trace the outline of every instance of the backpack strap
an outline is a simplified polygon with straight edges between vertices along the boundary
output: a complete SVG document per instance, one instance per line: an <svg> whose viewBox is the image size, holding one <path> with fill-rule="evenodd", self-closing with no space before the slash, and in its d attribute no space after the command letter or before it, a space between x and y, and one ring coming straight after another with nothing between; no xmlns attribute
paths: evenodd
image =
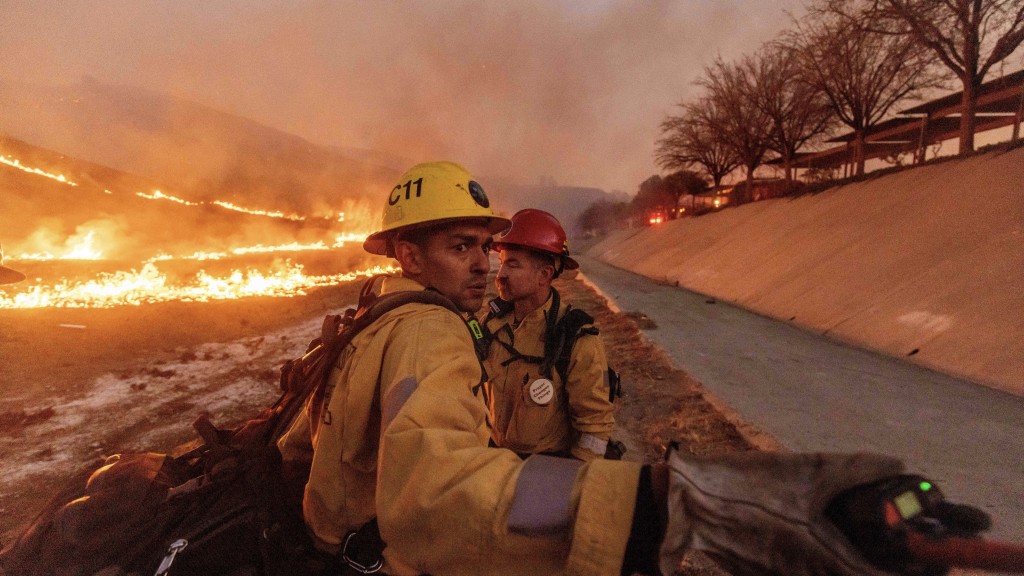
<svg viewBox="0 0 1024 576"><path fill-rule="evenodd" d="M267 439L267 443L275 443L284 433L310 397L322 396L325 392L325 383L342 352L355 336L388 312L409 303L426 303L446 308L462 318L462 313L450 299L433 290L418 290L402 291L379 295L374 292L375 283L381 276L373 276L365 282L360 294L360 308L347 310L343 316L329 315L325 317L321 334L309 352L299 359L289 360L282 368L281 384L284 393L272 409L278 413L275 426Z"/></svg>
<svg viewBox="0 0 1024 576"><path fill-rule="evenodd" d="M373 277L365 286L359 302L367 305L356 313L351 323L342 333L344 344L335 351L333 347L329 353L333 358L329 365L333 367L345 346L361 331L372 324L387 312L409 303L421 303L439 306L449 310L463 320L475 344L478 339L472 325L465 321L462 311L449 299L437 291L429 289L418 291L403 291L380 295L368 291L366 287L372 284ZM358 529L348 533L343 542L342 548L334 558L340 568L344 570L350 569L362 574L370 574L378 571L383 564L382 554L387 545L381 537L376 516ZM482 379L473 390L476 396L487 378L481 362ZM321 381L326 383L326 373Z"/></svg>
<svg viewBox="0 0 1024 576"><path fill-rule="evenodd" d="M473 337L477 355L482 367L489 353L490 346L495 340L494 334L489 330L488 323L493 319L502 317L514 309L511 302L496 297L489 301L487 305L488 312L482 321L472 317L466 322ZM516 354L513 350L509 352Z"/></svg>
<svg viewBox="0 0 1024 576"><path fill-rule="evenodd" d="M564 383L568 383L568 371L573 349L577 340L584 335L599 335L599 329L593 325L594 318L584 311L570 306L554 330L554 335L551 339L555 341L552 353L554 365Z"/></svg>

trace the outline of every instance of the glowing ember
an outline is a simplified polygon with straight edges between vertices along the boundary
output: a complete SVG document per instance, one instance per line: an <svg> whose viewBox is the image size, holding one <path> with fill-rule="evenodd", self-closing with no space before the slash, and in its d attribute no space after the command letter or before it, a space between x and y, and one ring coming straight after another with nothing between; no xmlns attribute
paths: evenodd
<svg viewBox="0 0 1024 576"><path fill-rule="evenodd" d="M167 200L185 205L194 206L201 205L198 203L189 201L173 196L162 193L160 190L155 190L152 194L148 194L141 192L136 192L136 195L143 198L154 200Z"/></svg>
<svg viewBox="0 0 1024 576"><path fill-rule="evenodd" d="M49 178L71 186L77 186L78 184L67 179L64 175L51 173L41 170L41 169L29 167L24 165L17 159L0 154L0 163L16 168L20 170Z"/></svg>
<svg viewBox="0 0 1024 576"><path fill-rule="evenodd" d="M148 263L139 271L103 273L96 279L83 282L62 281L51 286L41 285L28 286L25 291L12 294L0 290L0 308L34 308L55 307L78 308L107 308L124 305L136 305L172 301L201 302L257 296L286 297L303 295L311 288L330 285L376 274L394 273L395 268L378 266L348 273L332 275L304 275L302 266L288 262L273 271L265 274L255 270L235 270L225 277L214 277L201 270L189 283L175 285L152 263Z"/></svg>

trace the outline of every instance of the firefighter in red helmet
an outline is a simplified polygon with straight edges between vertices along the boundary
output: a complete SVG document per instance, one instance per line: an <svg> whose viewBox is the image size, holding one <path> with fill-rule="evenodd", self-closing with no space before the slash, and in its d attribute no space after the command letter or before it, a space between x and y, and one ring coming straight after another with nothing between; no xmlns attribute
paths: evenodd
<svg viewBox="0 0 1024 576"><path fill-rule="evenodd" d="M541 210L525 209L513 214L511 228L494 241L501 262L495 280L500 299L491 302L484 322L490 341L485 366L491 391L492 440L496 445L514 450L521 455L546 454L589 460L604 457L615 425L608 368L604 346L591 317L563 302L552 282L562 271L577 269L579 264L569 255L566 233L555 216Z"/></svg>

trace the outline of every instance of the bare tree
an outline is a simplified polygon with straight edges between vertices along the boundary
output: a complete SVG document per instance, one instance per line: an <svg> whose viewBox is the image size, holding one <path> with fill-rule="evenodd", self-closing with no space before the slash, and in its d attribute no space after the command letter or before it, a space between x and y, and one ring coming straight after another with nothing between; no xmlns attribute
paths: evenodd
<svg viewBox="0 0 1024 576"><path fill-rule="evenodd" d="M661 123L662 138L657 142L656 161L661 168L671 170L686 170L693 169L703 173L712 181L715 187L721 186L722 179L740 165L738 158L718 135L713 126L718 123L708 119L712 113L711 104L705 101L699 101L695 103L684 103L679 105L683 110L682 114L675 116L668 116Z"/></svg>
<svg viewBox="0 0 1024 576"><path fill-rule="evenodd" d="M757 79L756 92L752 97L762 111L772 121L768 141L770 149L778 154L782 161L787 182L792 181L792 162L798 151L827 131L830 124L835 120L821 89L805 81L800 74L797 60L788 49L780 44L768 44L754 56L744 58L740 66L746 70L749 77Z"/></svg>
<svg viewBox="0 0 1024 576"><path fill-rule="evenodd" d="M766 154L771 130L771 120L750 96L758 92L757 87L764 79L749 75L742 65L726 63L719 57L710 65L705 67L703 76L697 81L707 92L704 102L711 105L704 110L710 126L733 152L745 169L746 183L742 196L737 197L738 203L747 202L752 196L753 176L755 171L762 163Z"/></svg>
<svg viewBox="0 0 1024 576"><path fill-rule="evenodd" d="M852 24L848 18L831 10L828 1L811 6L805 17L795 22L794 28L786 33L781 40L789 49L789 53L797 59L802 79L823 93L837 118L854 132L854 159L857 174L863 174L865 161L864 140L867 130L882 121L897 104L918 95L924 88L935 86L934 77L927 73L926 52L911 37L874 32Z"/></svg>
<svg viewBox="0 0 1024 576"><path fill-rule="evenodd" d="M896 21L899 30L930 50L960 81L963 87L959 148L959 153L963 154L974 150L975 115L978 89L992 68L1012 55L1024 41L1024 2L1016 0L873 0L871 14L873 22Z"/></svg>

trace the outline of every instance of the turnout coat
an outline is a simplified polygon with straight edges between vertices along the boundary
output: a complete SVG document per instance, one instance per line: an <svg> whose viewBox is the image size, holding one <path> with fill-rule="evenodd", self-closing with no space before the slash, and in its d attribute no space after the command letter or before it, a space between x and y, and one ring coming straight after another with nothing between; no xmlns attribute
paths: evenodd
<svg viewBox="0 0 1024 576"><path fill-rule="evenodd" d="M583 461L535 455L523 461L513 451L486 447L490 436L480 368L470 335L462 319L440 306L412 303L390 311L358 335L342 353L329 378L327 393L312 403L278 444L285 462L311 459L310 477L303 494L303 513L307 526L321 549L336 553L347 534L376 516L386 545L384 571L393 574L619 574L630 530L641 468L639 464L605 460ZM411 279L385 278L381 292L425 289Z"/></svg>
<svg viewBox="0 0 1024 576"><path fill-rule="evenodd" d="M486 325L492 339L484 366L489 380L492 402L493 439L497 445L522 453L546 453L570 456L585 460L603 457L611 434L614 430L614 406L610 399L606 355L601 338L596 334L583 334L576 340L571 353L565 383L557 369L552 368L549 374L541 374L541 364L535 360L543 357L549 316L552 312L553 298L549 297L545 304L525 317L518 326L514 326L514 314L510 312L490 319ZM560 320L568 308L560 305L555 321Z"/></svg>

